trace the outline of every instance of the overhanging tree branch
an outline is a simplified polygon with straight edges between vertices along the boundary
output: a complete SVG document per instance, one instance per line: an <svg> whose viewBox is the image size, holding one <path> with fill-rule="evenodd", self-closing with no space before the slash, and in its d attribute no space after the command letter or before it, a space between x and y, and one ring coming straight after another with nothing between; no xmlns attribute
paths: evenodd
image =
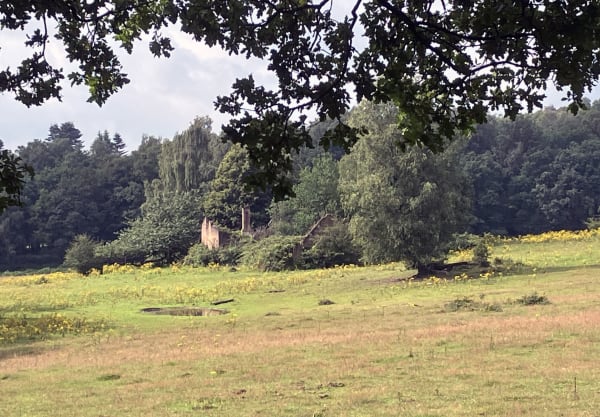
<svg viewBox="0 0 600 417"><path fill-rule="evenodd" d="M543 2L532 0L505 2L486 0L466 4L460 0L385 0L353 1L343 13L333 8L334 0L127 0L79 3L65 0L37 0L33 2L0 2L0 25L8 31L23 28L29 21L44 20L57 22L57 40L64 45L68 59L80 65L78 70L67 76L73 84L86 84L90 89L90 100L101 105L129 81L120 63L117 49L131 52L142 33L154 33L150 46L152 54L168 56L173 47L161 30L171 23L178 23L182 31L211 46L218 45L231 54L266 59L280 86L272 92L246 78L235 84L229 97L217 97L216 108L233 115L225 130L232 140L245 144L264 181L275 182L273 191L285 186L291 152L310 142L304 121L306 109L316 109L319 117L342 120L351 102L363 98L394 102L400 109L399 127L406 143L417 143L438 151L448 139L486 119L487 109L502 110L511 118L521 109L539 107L547 81L566 91L572 112L584 106L583 95L600 78L600 8L595 1ZM60 98L63 73L44 60L44 43L35 44L33 54L16 70L0 69L0 92L8 92L27 105L39 105L53 97ZM324 136L323 144L335 143L348 147L356 140L355 134L339 125L335 134ZM356 44L353 33L359 21L364 32L362 41ZM110 41L114 38L120 43L116 48ZM83 34L87 25L91 32Z"/></svg>

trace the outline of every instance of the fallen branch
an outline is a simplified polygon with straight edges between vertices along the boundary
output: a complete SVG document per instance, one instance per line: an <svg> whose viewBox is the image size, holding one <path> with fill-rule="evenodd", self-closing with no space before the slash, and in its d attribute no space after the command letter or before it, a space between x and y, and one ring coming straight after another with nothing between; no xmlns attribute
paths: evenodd
<svg viewBox="0 0 600 417"><path fill-rule="evenodd" d="M236 301L232 298L230 299L218 300L211 303L213 305L218 305L228 303L232 303L230 302Z"/></svg>

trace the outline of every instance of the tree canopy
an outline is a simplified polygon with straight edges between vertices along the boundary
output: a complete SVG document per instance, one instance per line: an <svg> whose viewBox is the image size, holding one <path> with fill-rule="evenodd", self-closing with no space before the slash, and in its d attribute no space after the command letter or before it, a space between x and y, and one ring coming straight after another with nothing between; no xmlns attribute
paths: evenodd
<svg viewBox="0 0 600 417"><path fill-rule="evenodd" d="M160 155L158 162L160 179L165 189L178 192L199 191L205 191L214 177L219 163L227 151L229 145L222 142L218 135L212 132L212 121L207 117L197 117L184 132L175 135L172 141L166 140L162 143Z"/></svg>
<svg viewBox="0 0 600 417"><path fill-rule="evenodd" d="M33 177L33 169L28 165L23 163L21 158L8 150L2 150L3 144L0 139L0 215L8 206L18 206L22 204L21 199L21 193L26 177Z"/></svg>
<svg viewBox="0 0 600 417"><path fill-rule="evenodd" d="M403 135L399 145L420 144L437 151L456 133L485 121L489 109L513 118L521 111L540 107L549 83L563 91L573 113L584 105L584 94L594 85L600 74L600 29L597 24L600 12L597 1L576 0L565 2L542 0L464 2L460 0L356 0L352 3L330 0L147 0L111 0L92 2L74 2L66 0L40 0L0 3L0 29L25 31L24 45L32 51L16 68L0 68L0 92L7 92L26 105L38 105L60 94L65 76L71 83L89 86L89 101L101 104L130 81L119 59L118 49L130 53L145 33L151 36L149 47L154 56L168 56L173 49L167 28L170 24L208 46L219 46L231 54L265 59L278 84L273 89L257 84L251 74L233 83L231 95L217 98L215 107L233 117L224 130L232 141L245 144L256 170L254 181L273 184L274 193L285 193L292 186L286 174L292 166L291 151L311 142L305 123L307 111L315 111L320 119L330 118L340 122L321 139L323 145L338 144L349 150L358 136L341 118L353 103L364 98L380 102L393 101L402 115L396 121ZM67 75L44 54L49 41L62 43L68 60L78 67Z"/></svg>
<svg viewBox="0 0 600 417"><path fill-rule="evenodd" d="M561 229L576 230L586 227L589 220L598 216L600 205L600 130L597 125L600 118L600 102L589 104L588 109L574 116L565 109L549 109L529 115L520 116L513 122L491 117L489 123L479 127L460 155L460 164L473 185L474 193L473 213L475 221L471 226L474 233L481 234L487 232L506 235L520 235Z"/></svg>
<svg viewBox="0 0 600 417"><path fill-rule="evenodd" d="M208 190L203 199L204 215L218 226L231 230L240 230L242 226L241 209L248 208L252 214L251 219L251 227L265 226L268 221L266 210L271 201L271 194L267 191L258 192L257 190L251 189L244 184L244 177L251 174L251 169L246 150L239 145L233 145L219 164L215 177L211 182Z"/></svg>
<svg viewBox="0 0 600 417"><path fill-rule="evenodd" d="M340 222L302 256L302 267L353 262L337 254L358 254L368 263L401 258L422 265L442 256L451 232L466 232L465 215L469 222L469 231L478 234L491 233L512 236L555 230L597 227L600 210L600 102L589 103L588 109L573 115L565 108L548 108L530 115L520 115L512 122L496 116L479 126L468 141L457 140L442 153L434 154L418 147L408 147L403 153L396 144L403 139L396 125L397 109L390 103L363 102L352 111L347 123L368 130L339 163L339 152L327 153L316 142L328 123L319 123L313 127L314 149L303 148L294 157L294 198L272 203L270 193L249 192L242 179L252 171L244 148L235 144L224 158L226 145L215 135L194 128L195 123L172 140L144 137L138 149L123 155L120 135L103 131L86 139L72 123L53 124L44 139L35 139L17 149L12 156L35 168L35 179L28 181L19 196L25 207L10 207L0 215L0 271L57 266L62 262L68 247L77 260L100 262L142 262L148 258L162 263L185 255L186 247L198 239L198 222L203 216L239 231L240 208L249 206L257 238L271 233L300 236L325 213L333 214ZM206 261L229 259L238 251L211 253ZM111 242L100 246L97 259L88 258L88 253L102 242ZM465 195L472 195L473 206L466 206ZM191 189L176 191L178 183ZM161 156L164 141L170 149ZM269 248L285 248L276 241ZM187 161L180 165L164 162Z"/></svg>
<svg viewBox="0 0 600 417"><path fill-rule="evenodd" d="M303 235L323 216L327 214L342 217L342 212L338 189L339 176L337 163L330 154L325 153L316 157L313 161L312 168L308 166L302 169L299 175L299 182L293 186L294 197L287 200L277 202L273 204L270 210L271 220L271 227L276 231L282 234L297 235Z"/></svg>
<svg viewBox="0 0 600 417"><path fill-rule="evenodd" d="M21 167L31 166L37 173L33 179L26 182L19 195L24 207L18 209L10 207L0 214L0 269L55 266L61 263L66 249L77 235L86 235L94 241L109 241L133 219L139 216L140 207L144 201L144 182L150 182L158 177L158 156L160 152L160 140L146 138L137 150L128 155L123 153L123 141L119 134L110 135L107 131L100 132L91 143L90 149L86 151L81 132L71 122L51 125L47 137L33 140L19 148L11 158L18 161Z"/></svg>
<svg viewBox="0 0 600 417"><path fill-rule="evenodd" d="M96 255L107 263L142 263L146 261L151 261L160 264L167 264L179 259L183 258L192 244L198 240L198 233L202 216L201 201L197 192L176 192L163 190L160 182L156 181L145 188L146 200L141 207L141 216L129 222L128 226L119 233L118 238L100 247L97 251Z"/></svg>
<svg viewBox="0 0 600 417"><path fill-rule="evenodd" d="M356 127L368 127L369 134L361 137L350 153L342 158L339 167L339 194L344 211L350 219L349 228L355 243L362 248L363 260L369 263L380 263L400 260L420 269L441 258L445 255L454 233L462 232L467 224L470 205L468 182L457 163L455 146L439 154L414 146L401 153L396 144L403 139L394 122L398 114L394 105L363 102L353 110L349 122Z"/></svg>

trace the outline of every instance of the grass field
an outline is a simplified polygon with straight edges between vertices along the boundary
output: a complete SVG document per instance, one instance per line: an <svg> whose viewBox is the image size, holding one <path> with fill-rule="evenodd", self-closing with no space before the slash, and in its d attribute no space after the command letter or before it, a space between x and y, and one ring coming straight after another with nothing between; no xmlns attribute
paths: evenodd
<svg viewBox="0 0 600 417"><path fill-rule="evenodd" d="M491 258L500 258L503 271L472 279L442 275L421 281L407 279L412 274L400 265L277 273L261 273L214 268L192 269L113 268L105 274L86 277L65 273L0 278L0 416L96 416L293 416L302 417L365 416L600 416L600 238L596 235L573 238L526 239L495 242ZM179 316L146 314L139 310L150 307L203 306L232 297L235 301L217 306L228 310L228 314L208 316Z"/></svg>

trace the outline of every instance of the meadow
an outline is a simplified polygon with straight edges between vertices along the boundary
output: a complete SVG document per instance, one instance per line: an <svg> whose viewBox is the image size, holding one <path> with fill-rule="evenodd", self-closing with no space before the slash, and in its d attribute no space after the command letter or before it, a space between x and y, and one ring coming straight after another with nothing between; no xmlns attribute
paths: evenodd
<svg viewBox="0 0 600 417"><path fill-rule="evenodd" d="M103 274L82 275L62 272L0 278L0 417L48 416L292 416L296 417L371 416L600 416L600 237L597 232L557 233L491 242L492 267L415 280L402 264L364 267L349 266L323 270L262 273L215 266L204 268L107 266ZM225 308L228 314L203 316L155 315L141 309L175 306ZM453 253L451 260L469 259L469 252ZM211 303L234 299L218 306Z"/></svg>

